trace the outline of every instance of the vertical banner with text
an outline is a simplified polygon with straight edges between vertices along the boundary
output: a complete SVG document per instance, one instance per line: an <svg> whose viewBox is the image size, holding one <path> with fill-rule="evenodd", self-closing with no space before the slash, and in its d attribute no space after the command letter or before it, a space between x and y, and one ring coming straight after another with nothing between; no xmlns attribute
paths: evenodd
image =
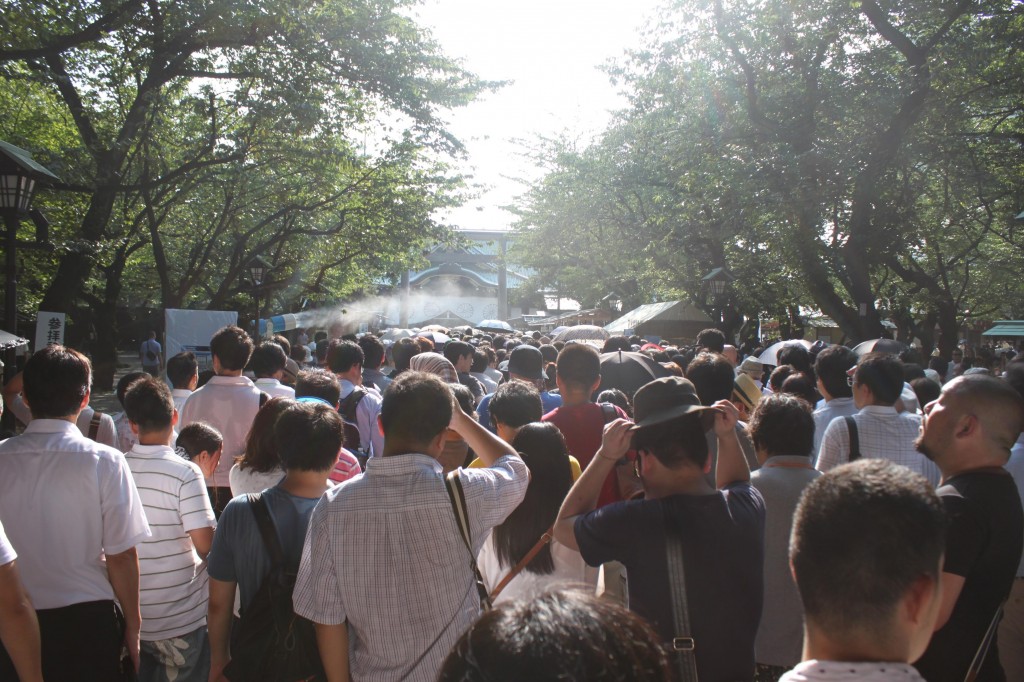
<svg viewBox="0 0 1024 682"><path fill-rule="evenodd" d="M36 333L34 350L37 351L51 344L64 344L66 314L59 312L51 312L39 311L37 319Z"/></svg>

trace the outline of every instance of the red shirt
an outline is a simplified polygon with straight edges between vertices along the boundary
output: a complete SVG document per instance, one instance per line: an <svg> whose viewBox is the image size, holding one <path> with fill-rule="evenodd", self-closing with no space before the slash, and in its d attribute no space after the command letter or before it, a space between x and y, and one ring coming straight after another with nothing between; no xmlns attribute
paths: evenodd
<svg viewBox="0 0 1024 682"><path fill-rule="evenodd" d="M578 460L584 471L600 448L604 427L606 422L603 407L596 403L585 403L570 407L560 406L542 417L542 421L554 423L563 434L570 454ZM622 499L618 487L616 473L613 469L604 482L597 503L598 508ZM619 418L629 418L620 408L614 407Z"/></svg>

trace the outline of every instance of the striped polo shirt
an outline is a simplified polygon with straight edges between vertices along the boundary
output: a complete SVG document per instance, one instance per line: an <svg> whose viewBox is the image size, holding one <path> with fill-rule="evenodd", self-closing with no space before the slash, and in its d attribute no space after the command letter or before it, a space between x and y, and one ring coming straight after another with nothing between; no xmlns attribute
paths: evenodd
<svg viewBox="0 0 1024 682"><path fill-rule="evenodd" d="M188 531L216 526L215 518L199 466L178 456L169 446L135 444L125 456L134 478L152 531L152 537L137 546L140 570L140 602L142 618L141 639L148 641L162 640L187 634L205 625L208 595L206 567L195 551Z"/></svg>

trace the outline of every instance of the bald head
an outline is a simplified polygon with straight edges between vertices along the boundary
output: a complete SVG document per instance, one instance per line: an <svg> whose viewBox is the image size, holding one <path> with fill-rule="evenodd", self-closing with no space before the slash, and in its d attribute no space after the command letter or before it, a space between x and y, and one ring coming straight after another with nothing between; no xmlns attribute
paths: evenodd
<svg viewBox="0 0 1024 682"><path fill-rule="evenodd" d="M950 408L959 414L970 414L975 416L982 427L984 433L1001 449L1008 451L1015 443L1024 427L1024 399L1008 382L986 375L977 374L958 377L944 387L943 392L953 399L950 403Z"/></svg>

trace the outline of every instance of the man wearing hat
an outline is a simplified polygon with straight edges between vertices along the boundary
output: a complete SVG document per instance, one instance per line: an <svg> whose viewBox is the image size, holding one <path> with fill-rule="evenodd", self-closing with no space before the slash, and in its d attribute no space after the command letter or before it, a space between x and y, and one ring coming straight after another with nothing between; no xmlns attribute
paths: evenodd
<svg viewBox="0 0 1024 682"><path fill-rule="evenodd" d="M737 411L729 401L719 401L709 407L703 406L691 382L680 377L667 377L650 382L639 390L634 399L635 424L619 419L606 426L602 447L566 497L555 525L555 537L561 544L578 549L590 566L617 560L626 566L631 609L650 621L666 644L682 634L692 638L698 679L752 680L754 672L754 642L761 614L765 509L762 497L750 484L750 471L736 434ZM631 446L637 452L635 468L645 493L645 499L619 502L594 510L603 480ZM670 583L665 540L670 533L680 540L685 567L685 592L691 632L677 633L673 611L673 590L684 586ZM712 424L719 444L715 488L704 477L710 462L705 432Z"/></svg>
<svg viewBox="0 0 1024 682"><path fill-rule="evenodd" d="M511 381L520 381L534 385L540 391L544 415L563 405L561 397L550 393L545 390L546 375L543 370L544 362L543 355L538 348L527 345L520 345L512 350L507 361L507 370ZM478 419L481 425L494 432L490 421L489 406L490 400L493 394L489 394L482 399L477 408Z"/></svg>

